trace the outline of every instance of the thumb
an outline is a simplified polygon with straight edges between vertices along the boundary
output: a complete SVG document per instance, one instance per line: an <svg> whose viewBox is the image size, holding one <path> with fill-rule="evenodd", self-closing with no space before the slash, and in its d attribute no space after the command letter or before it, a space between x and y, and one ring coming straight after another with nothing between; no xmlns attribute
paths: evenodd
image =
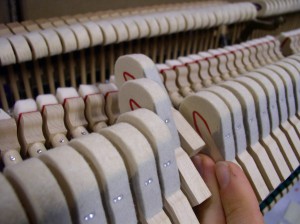
<svg viewBox="0 0 300 224"><path fill-rule="evenodd" d="M250 224L254 223L258 224L263 223L263 218L259 208L258 202L249 182L240 167L233 163L229 162L217 162L215 167L216 171L216 174L219 186L219 190L220 196L224 211L226 219L226 223L231 224Z"/></svg>

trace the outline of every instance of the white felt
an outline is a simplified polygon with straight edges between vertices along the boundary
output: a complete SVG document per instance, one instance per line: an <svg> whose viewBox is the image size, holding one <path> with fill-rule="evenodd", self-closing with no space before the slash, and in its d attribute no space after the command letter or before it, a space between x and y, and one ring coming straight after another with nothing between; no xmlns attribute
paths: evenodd
<svg viewBox="0 0 300 224"><path fill-rule="evenodd" d="M36 102L32 99L26 99L22 100L18 100L14 105L13 113L16 120L21 113L25 113L30 112L37 111L37 106Z"/></svg>
<svg viewBox="0 0 300 224"><path fill-rule="evenodd" d="M100 192L95 176L88 164L81 155L69 146L61 146L44 153L39 157L48 167L57 180L66 198L70 211L72 222L79 223L86 223L86 219L88 219L90 223L107 223L102 204Z"/></svg>
<svg viewBox="0 0 300 224"><path fill-rule="evenodd" d="M91 21L88 21L81 24L86 28L86 29L88 33L90 40L90 42L91 46L95 46L100 45L103 41L103 36L101 31L99 27L97 24Z"/></svg>
<svg viewBox="0 0 300 224"><path fill-rule="evenodd" d="M58 184L59 180L55 178L47 167L39 160L35 158L31 158L15 165L5 168L4 173L7 178L11 183L26 210L30 223L48 223L52 222L57 223L72 223L69 211L65 197Z"/></svg>
<svg viewBox="0 0 300 224"><path fill-rule="evenodd" d="M187 29L186 22L184 17L181 13L177 12L174 12L174 15L176 19L178 28L177 27L177 32L185 31Z"/></svg>
<svg viewBox="0 0 300 224"><path fill-rule="evenodd" d="M77 23L69 26L70 30L71 29L75 36L77 44L77 50L84 49L90 46L90 38L87 31L84 27L84 26L78 23Z"/></svg>
<svg viewBox="0 0 300 224"><path fill-rule="evenodd" d="M75 88L71 87L59 87L58 89L57 87L56 93L56 97L59 103L63 103L65 99L70 98L79 97L79 95Z"/></svg>
<svg viewBox="0 0 300 224"><path fill-rule="evenodd" d="M98 83L98 88L100 93L104 95L105 95L109 92L118 91L118 87L113 83L104 83L106 84L101 83L99 85Z"/></svg>
<svg viewBox="0 0 300 224"><path fill-rule="evenodd" d="M259 69L260 73L262 74L270 80L276 90L277 100L277 104L279 113L280 123L286 121L288 116L287 111L286 97L285 95L284 86L282 81L274 71L268 68L268 66L264 67L266 68Z"/></svg>
<svg viewBox="0 0 300 224"><path fill-rule="evenodd" d="M36 103L38 107L38 110L41 111L43 107L43 106L51 104L58 104L58 101L56 97L52 94L46 94L42 95L38 95L36 98Z"/></svg>
<svg viewBox="0 0 300 224"><path fill-rule="evenodd" d="M149 79L138 79L136 80L127 81L120 90L119 99L119 106L122 113L139 108L146 108L154 112L167 124L172 136L172 148L175 150L177 163L179 168L182 182L182 186L187 194L192 205L198 205L210 195L207 187L195 169L188 155L181 147L179 137L173 117L170 100L166 92L162 89L158 83Z"/></svg>
<svg viewBox="0 0 300 224"><path fill-rule="evenodd" d="M194 128L203 139L206 143L209 148L209 153L215 161L222 160L227 160L231 161L235 159L236 154L234 142L234 137L232 128L232 124L231 115L229 110L225 103L216 95L210 92L206 91L201 91L198 93L190 96L185 99L180 106L180 111L183 115Z"/></svg>
<svg viewBox="0 0 300 224"><path fill-rule="evenodd" d="M61 27L59 27L54 29L57 33L60 38L62 45L63 49L63 53L66 53L71 52L77 50L77 43L76 38L74 34L69 27L65 26Z"/></svg>
<svg viewBox="0 0 300 224"><path fill-rule="evenodd" d="M139 38L143 38L149 36L150 32L150 29L147 24L144 18L140 16L136 15L138 16L132 16L131 18L137 25L139 32Z"/></svg>
<svg viewBox="0 0 300 224"><path fill-rule="evenodd" d="M127 30L124 24L119 20L115 19L110 21L109 21L112 25L116 33L117 37L117 43L123 42L128 40L129 39L129 35Z"/></svg>
<svg viewBox="0 0 300 224"><path fill-rule="evenodd" d="M196 23L194 19L192 14L191 14L187 11L182 11L181 13L183 16L185 20L186 24L186 30L191 30L195 28Z"/></svg>
<svg viewBox="0 0 300 224"><path fill-rule="evenodd" d="M149 38L150 37L157 36L159 33L159 26L155 18L154 18L150 15L148 15L144 17L145 21L146 21L148 26L149 26L150 30Z"/></svg>
<svg viewBox="0 0 300 224"><path fill-rule="evenodd" d="M154 156L151 147L146 139L137 129L130 125L125 123L120 123L101 130L100 133L110 140L117 149L125 161L126 167L129 173L131 181L133 193L137 204L139 214L147 220L156 215L162 208L162 201Z"/></svg>
<svg viewBox="0 0 300 224"><path fill-rule="evenodd" d="M42 35L45 40L46 41L49 53L49 56L61 54L62 52L62 45L58 35L53 29L47 29L39 31L41 35Z"/></svg>
<svg viewBox="0 0 300 224"><path fill-rule="evenodd" d="M128 40L134 40L139 38L139 30L137 25L131 17L129 17L125 18L127 17L121 19L123 20L120 20L124 23L128 33Z"/></svg>
<svg viewBox="0 0 300 224"><path fill-rule="evenodd" d="M163 121L168 121L167 125L169 129L172 134L173 141L172 141L174 148L179 147L180 145L179 138L174 120L173 120L171 108L171 103L166 93L160 86L160 85L153 81L148 79L138 79L136 80L128 81L124 84L120 90L119 99L119 106L121 113L125 112L130 111L134 108L136 103L142 108L146 108L157 113Z"/></svg>
<svg viewBox="0 0 300 224"><path fill-rule="evenodd" d="M115 72L116 84L120 89L124 82L128 80L146 77L151 79L155 81L161 85L164 89L164 86L154 63L150 58L144 55L140 54L131 54L133 55L128 55L119 57L115 64Z"/></svg>
<svg viewBox="0 0 300 224"><path fill-rule="evenodd" d="M24 36L26 39L30 47L31 47L33 59L36 59L34 60L48 56L48 48L46 43L42 36L42 35L37 32L32 32L24 34Z"/></svg>
<svg viewBox="0 0 300 224"><path fill-rule="evenodd" d="M2 37L0 39L0 44L2 51L1 49L0 56L0 62L1 66L3 66L11 64L15 64L16 62L16 57L11 44L6 38Z"/></svg>
<svg viewBox="0 0 300 224"><path fill-rule="evenodd" d="M168 34L169 30L169 24L167 20L165 15L163 14L154 14L154 18L155 18L159 26L159 31L160 29L159 34L161 35Z"/></svg>
<svg viewBox="0 0 300 224"><path fill-rule="evenodd" d="M278 84L280 81L280 89L282 90L277 90L280 95L280 98L283 102L279 105L287 108L286 112L288 113L283 115L281 118L281 123L285 121L290 116L295 114L295 106L293 88L292 82L289 76L280 66L274 65L270 65L266 67L272 70L278 78L279 76ZM294 112L294 113L292 113L290 112Z"/></svg>
<svg viewBox="0 0 300 224"><path fill-rule="evenodd" d="M204 11L208 14L206 15L207 17L209 22L208 26L209 28L215 26L216 24L216 18L212 10L206 10Z"/></svg>
<svg viewBox="0 0 300 224"><path fill-rule="evenodd" d="M88 95L92 94L96 94L99 93L99 89L96 87L98 86L92 85L81 84L79 87L78 92L80 96L84 98Z"/></svg>
<svg viewBox="0 0 300 224"><path fill-rule="evenodd" d="M108 221L115 223L137 223L135 208L132 197L126 168L121 156L113 145L104 136L94 133L80 138L74 139L70 142L70 146L80 153L90 165L95 175L104 197L104 205L108 213Z"/></svg>
<svg viewBox="0 0 300 224"><path fill-rule="evenodd" d="M259 141L253 144L255 145L250 145L250 151L256 163L260 170L260 172L250 177L255 178L261 173L267 185L270 189L274 189L279 185L280 181L276 172L264 148L260 145ZM256 91L260 93L259 98L261 95L265 97L264 93L260 86L254 81L244 76L234 79L243 84L247 81L253 88L253 90L249 88L245 85L255 97L253 98L257 101L254 103L258 104L257 100L258 96L255 96L253 93ZM268 130L269 126L269 120L267 108L263 108L264 113L257 112L258 114L262 114L268 117L263 117L263 122L267 123L260 126L261 132L261 138L264 138L269 135L270 130ZM246 170L255 168L247 162ZM241 153L238 158L240 160L245 156ZM254 184L260 183L254 179L253 178ZM257 110L261 109L261 105L258 105ZM260 186L256 186L256 189L260 188ZM261 127L263 125L266 127ZM267 104L267 101L264 103Z"/></svg>
<svg viewBox="0 0 300 224"><path fill-rule="evenodd" d="M256 112L258 120L258 124L260 132L260 137L263 138L270 134L270 121L267 106L267 99L265 94L261 86L255 81L249 78L245 77L239 77L234 80L242 84L250 91L253 96L256 107Z"/></svg>
<svg viewBox="0 0 300 224"><path fill-rule="evenodd" d="M284 62L291 64L297 70L291 69L289 74L293 83L295 99L297 112L299 112L300 110L300 75L299 77L300 71L300 63L297 61L290 58L286 58L281 61Z"/></svg>
<svg viewBox="0 0 300 224"><path fill-rule="evenodd" d="M292 79L291 75L292 76L299 76L299 72L291 65L287 63L280 61L275 64L275 65L280 67L286 70L278 73L283 81L285 85L286 89L286 93L288 108L289 117L292 117L296 112L296 101L297 97L294 94L294 89Z"/></svg>
<svg viewBox="0 0 300 224"><path fill-rule="evenodd" d="M212 86L214 87L207 88L206 91L209 91L214 93L222 99L227 106L230 111L233 124L232 124L235 142L236 150L236 154L240 154L246 150L246 138L244 125L243 121L243 117L241 105L235 95L228 90L222 87L216 86Z"/></svg>
<svg viewBox="0 0 300 224"><path fill-rule="evenodd" d="M178 23L177 22L175 15L172 13L166 13L166 18L169 24L169 34L171 34L177 32L179 29L180 28Z"/></svg>
<svg viewBox="0 0 300 224"><path fill-rule="evenodd" d="M106 45L114 43L117 41L117 35L115 30L112 25L112 24L107 21L103 20L96 22L99 27L100 27L103 37L103 44Z"/></svg>
<svg viewBox="0 0 300 224"><path fill-rule="evenodd" d="M231 91L238 99L242 107L245 127L247 135L246 134L247 140L247 145L252 145L258 142L259 137L258 124L257 125L256 109L255 105L254 100L249 90L242 85L236 82L230 81L228 81L223 83L222 82L221 86Z"/></svg>
<svg viewBox="0 0 300 224"><path fill-rule="evenodd" d="M13 35L6 38L10 41L10 42L14 50L16 58L18 63L22 63L23 62L32 60L32 53L28 44L28 43L25 38L21 35Z"/></svg>
<svg viewBox="0 0 300 224"><path fill-rule="evenodd" d="M118 118L118 122L124 122L128 123L132 125L136 128L146 137L150 144L153 150L156 159L162 192L165 197L169 196L175 192L180 189L180 184L177 164L174 151L171 147L172 136L169 130L163 121L155 114L151 111L143 108L130 112L124 113Z"/></svg>
<svg viewBox="0 0 300 224"><path fill-rule="evenodd" d="M268 109L270 117L271 125L271 129L273 130L279 126L279 114L277 102L276 90L273 85L271 81L263 75L262 76L264 68L261 68L255 72L251 72L246 74L246 76L255 80L259 83L264 90L266 94L268 103Z"/></svg>
<svg viewBox="0 0 300 224"><path fill-rule="evenodd" d="M259 69L256 73L252 72L247 74L247 77L251 78L257 81L261 86L264 90L266 94L268 102L268 109L270 114L270 118L271 122L272 132L279 128L279 115L277 103L276 91L271 81L263 75L259 71L264 69ZM268 137L267 138L261 139L261 140L264 145L264 146L268 152L269 157L273 162L273 164L279 175L280 177L282 173L282 177L286 178L286 174L288 170L288 168L280 151L279 148L272 138ZM266 165L266 161L265 159L265 163Z"/></svg>

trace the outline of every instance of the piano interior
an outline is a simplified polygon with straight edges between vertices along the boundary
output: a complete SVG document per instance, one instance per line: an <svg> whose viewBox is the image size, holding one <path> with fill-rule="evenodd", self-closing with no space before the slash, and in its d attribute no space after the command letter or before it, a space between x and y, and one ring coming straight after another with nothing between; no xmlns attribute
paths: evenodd
<svg viewBox="0 0 300 224"><path fill-rule="evenodd" d="M216 161L231 161L239 165L243 170L252 186L263 214L269 211L291 188L299 180L300 142L300 0L200 1L165 0L161 1L118 1L113 2L69 0L60 1L9 0L0 2L0 197L1 223L199 223L193 209L211 197L211 192L190 159L198 153L207 154Z"/></svg>

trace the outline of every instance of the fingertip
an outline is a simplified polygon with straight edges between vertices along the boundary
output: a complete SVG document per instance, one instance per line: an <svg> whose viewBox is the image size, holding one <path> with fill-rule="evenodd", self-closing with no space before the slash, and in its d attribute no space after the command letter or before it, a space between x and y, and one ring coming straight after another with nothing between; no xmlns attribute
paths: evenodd
<svg viewBox="0 0 300 224"><path fill-rule="evenodd" d="M258 202L256 198L253 190L250 184L243 171L237 164L230 162L218 162L215 167L216 167L216 174L219 186L219 190L220 196L225 214L227 222L233 224L242 223L239 221L243 220L247 223L263 223L262 216L260 212Z"/></svg>
<svg viewBox="0 0 300 224"><path fill-rule="evenodd" d="M205 171L209 169L210 170L214 167L215 163L214 162L209 156L202 154L198 154L192 158L192 160L196 168L202 177L203 176L205 175Z"/></svg>
<svg viewBox="0 0 300 224"><path fill-rule="evenodd" d="M192 159L195 165L195 166L205 182L211 192L212 196L200 205L194 208L194 210L200 222L205 224L212 223L225 223L224 215L220 198L219 194L218 185L215 173L215 163L209 156L202 154L198 154Z"/></svg>

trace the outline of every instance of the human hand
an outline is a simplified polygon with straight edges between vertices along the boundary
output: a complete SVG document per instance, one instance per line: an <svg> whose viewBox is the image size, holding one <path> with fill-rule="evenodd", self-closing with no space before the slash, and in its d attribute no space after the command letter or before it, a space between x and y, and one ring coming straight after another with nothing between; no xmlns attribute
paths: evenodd
<svg viewBox="0 0 300 224"><path fill-rule="evenodd" d="M259 224L264 223L262 214L259 209L259 204L250 184L241 168L231 162L219 162L215 163L212 159L205 155L201 155L199 154L192 159L198 171L201 175L213 195L206 201L200 205L194 208L194 210L201 224Z"/></svg>

